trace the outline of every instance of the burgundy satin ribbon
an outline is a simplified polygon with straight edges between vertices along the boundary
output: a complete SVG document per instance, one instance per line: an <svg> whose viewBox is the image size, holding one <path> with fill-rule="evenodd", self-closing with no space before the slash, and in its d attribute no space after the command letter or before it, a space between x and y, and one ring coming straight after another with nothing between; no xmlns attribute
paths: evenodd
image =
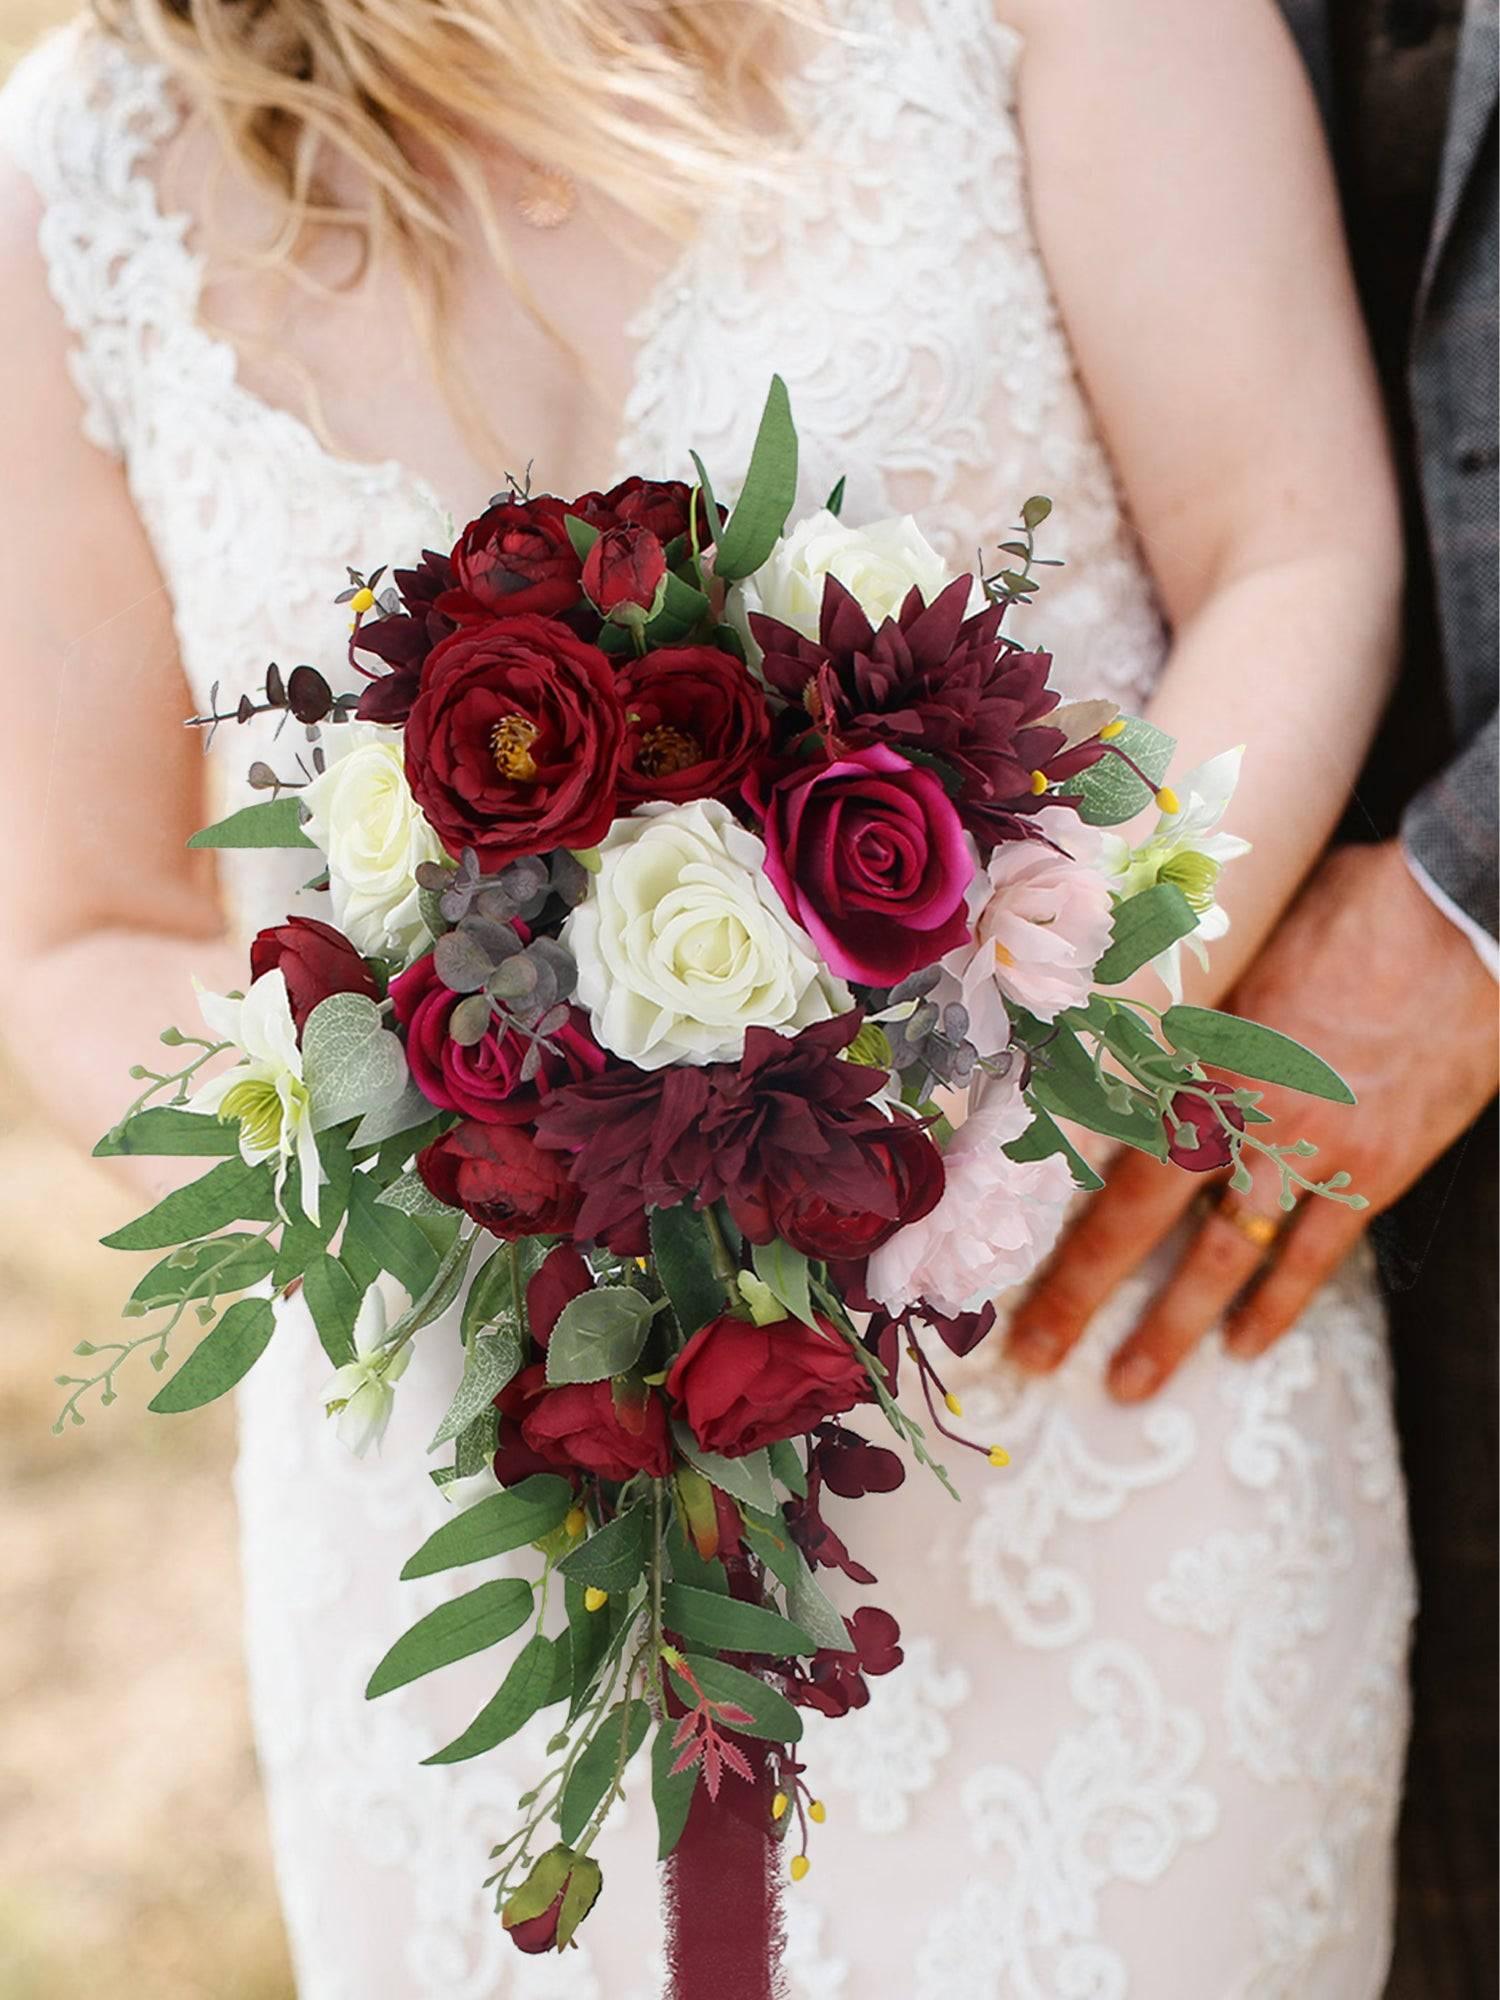
<svg viewBox="0 0 1500 2000"><path fill-rule="evenodd" d="M744 1737L737 1739L756 1772L754 1786L727 1774L716 1802L710 1801L701 1782L695 1792L686 1827L666 1869L667 1945L671 2000L777 2000L782 1991L779 1970L783 1940L776 1861L780 1851L769 1836L772 1791L765 1745Z"/></svg>

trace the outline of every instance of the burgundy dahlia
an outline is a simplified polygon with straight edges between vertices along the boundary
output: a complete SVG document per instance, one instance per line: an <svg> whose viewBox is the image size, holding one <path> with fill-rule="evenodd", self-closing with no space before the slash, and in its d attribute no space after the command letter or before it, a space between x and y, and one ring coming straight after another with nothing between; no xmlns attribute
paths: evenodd
<svg viewBox="0 0 1500 2000"><path fill-rule="evenodd" d="M1008 648L999 637L1003 606L990 606L969 616L970 578L956 578L928 605L914 587L896 615L875 628L847 589L830 575L825 583L819 638L815 642L765 614L751 613L751 630L764 651L763 671L771 687L805 710L832 750L881 742L899 750L917 749L939 759L961 780L960 810L968 827L985 846L1017 832L1016 818L1034 812L1041 800L1032 786L1038 769L1052 782L1075 774L1103 754L1097 741L1069 749L1065 733L1045 722L1061 696L1047 685L1051 655Z"/></svg>
<svg viewBox="0 0 1500 2000"><path fill-rule="evenodd" d="M620 1065L591 1080L556 1089L537 1115L538 1144L552 1152L581 1195L576 1231L579 1241L604 1241L619 1249L644 1249L645 1213L649 1207L672 1207L697 1193L708 1164L701 1128L710 1093L709 1071L694 1067L671 1067L647 1073Z"/></svg>
<svg viewBox="0 0 1500 2000"><path fill-rule="evenodd" d="M372 679L361 698L356 713L361 720L394 725L405 721L417 692L423 667L432 649L455 629L454 620L438 610L438 600L455 586L449 556L425 550L416 569L392 571L392 579L403 608L380 618L361 620L351 641L351 660L361 674L372 675L354 656L365 652L383 661L389 671Z"/></svg>

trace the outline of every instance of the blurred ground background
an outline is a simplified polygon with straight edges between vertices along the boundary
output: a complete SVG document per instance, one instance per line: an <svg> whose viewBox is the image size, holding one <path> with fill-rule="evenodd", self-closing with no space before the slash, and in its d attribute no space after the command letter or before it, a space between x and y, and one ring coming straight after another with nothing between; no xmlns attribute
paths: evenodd
<svg viewBox="0 0 1500 2000"><path fill-rule="evenodd" d="M53 1385L80 1338L111 1339L132 1275L129 1261L96 1245L140 1204L48 1132L11 1069L0 1066L0 1790L0 1996L14 2000L288 2000L293 1992L274 1901L264 1821L250 1741L239 1647L240 1610L229 1481L234 1424L223 1406L178 1420L145 1413L156 1379L143 1364L122 1379L120 1402L58 1439L49 1430L65 1392ZM0 0L0 75L41 29L75 10L60 0Z"/></svg>

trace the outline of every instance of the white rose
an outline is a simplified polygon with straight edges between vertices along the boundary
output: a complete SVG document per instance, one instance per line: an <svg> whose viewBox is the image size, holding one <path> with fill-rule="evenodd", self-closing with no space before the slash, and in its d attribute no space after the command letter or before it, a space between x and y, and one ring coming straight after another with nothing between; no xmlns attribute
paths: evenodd
<svg viewBox="0 0 1500 2000"><path fill-rule="evenodd" d="M792 1032L850 1008L850 990L823 967L805 931L791 918L765 874L765 845L717 801L699 801L684 805L650 804L615 824L599 848L600 866L586 901L571 914L562 937L578 962L578 995L603 1046L643 1068L737 1060L752 1025Z"/></svg>
<svg viewBox="0 0 1500 2000"><path fill-rule="evenodd" d="M427 941L428 933L420 913L416 869L424 862L445 859L443 847L413 798L405 776L401 734L377 725L353 723L329 733L343 751L301 795L309 815L302 829L327 855L334 922L363 954L394 961L404 967Z"/></svg>
<svg viewBox="0 0 1500 2000"><path fill-rule="evenodd" d="M777 543L766 563L730 594L736 622L751 645L747 614L755 610L775 618L813 640L818 637L826 576L834 575L850 592L875 627L896 614L914 585L930 604L953 579L953 573L926 540L909 514L853 529L825 509L805 519ZM983 591L976 577L970 603L971 612L983 608Z"/></svg>

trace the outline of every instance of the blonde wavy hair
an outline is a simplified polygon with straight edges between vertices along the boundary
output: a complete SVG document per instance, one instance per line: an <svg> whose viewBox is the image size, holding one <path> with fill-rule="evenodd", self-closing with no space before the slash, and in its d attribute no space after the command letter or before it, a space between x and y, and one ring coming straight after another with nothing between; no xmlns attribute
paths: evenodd
<svg viewBox="0 0 1500 2000"><path fill-rule="evenodd" d="M776 81L777 31L790 20L815 17L810 0L94 0L106 26L141 43L173 72L214 126L224 150L275 195L281 230L266 255L292 260L312 230L328 225L354 232L364 259L389 246L428 284L442 284L456 245L454 192L473 210L503 268L512 263L485 171L484 151L496 143L533 165L562 168L666 232L678 232L725 185L771 167L781 110ZM360 201L335 199L326 170L330 153L357 168Z"/></svg>

